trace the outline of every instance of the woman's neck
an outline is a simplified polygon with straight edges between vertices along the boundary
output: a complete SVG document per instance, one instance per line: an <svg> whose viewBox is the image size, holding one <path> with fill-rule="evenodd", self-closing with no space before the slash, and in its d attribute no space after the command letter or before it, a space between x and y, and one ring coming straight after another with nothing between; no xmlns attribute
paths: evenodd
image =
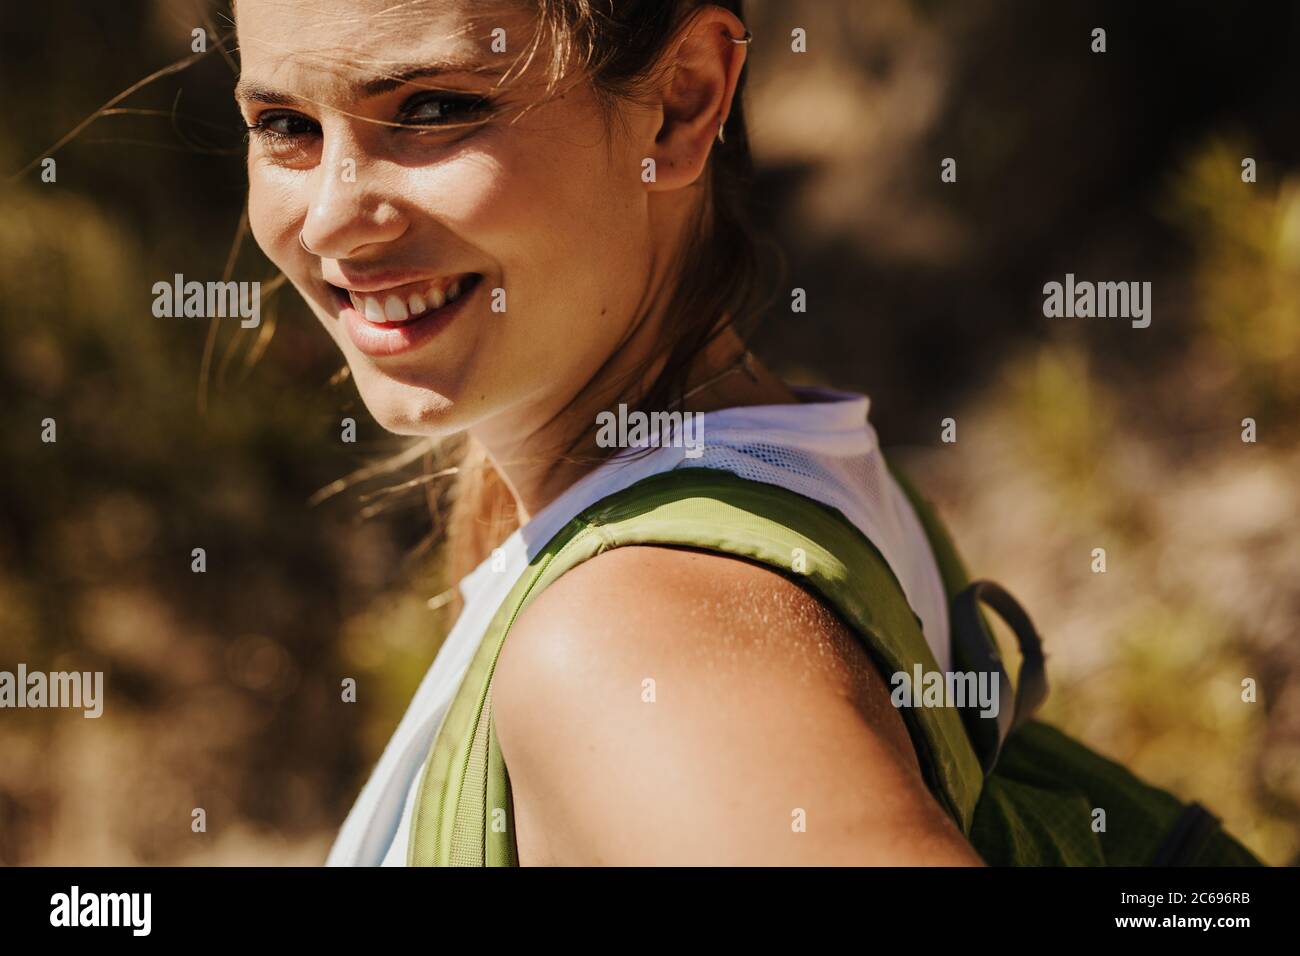
<svg viewBox="0 0 1300 956"><path fill-rule="evenodd" d="M569 403L563 412L522 438L515 437L525 428L516 428L514 436L503 422L473 430L515 499L520 525L528 520L601 462L613 450L600 448L596 441L596 414L609 407L609 398L597 395L584 401L581 397ZM729 328L715 338L694 363L685 385L684 398L676 411L704 412L733 407L797 403L799 399L784 383L746 350L738 335ZM586 435L580 446L566 455L557 450L565 444L563 436Z"/></svg>

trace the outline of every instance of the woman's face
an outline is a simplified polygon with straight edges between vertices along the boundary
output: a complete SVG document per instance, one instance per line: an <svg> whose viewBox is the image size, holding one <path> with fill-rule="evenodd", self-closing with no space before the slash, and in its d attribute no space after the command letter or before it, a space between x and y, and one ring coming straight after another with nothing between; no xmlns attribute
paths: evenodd
<svg viewBox="0 0 1300 956"><path fill-rule="evenodd" d="M628 331L651 275L655 234L640 162L654 146L654 116L629 113L627 133L608 133L587 83L564 84L554 97L518 115L543 92L535 67L499 94L493 84L531 39L529 11L481 0L309 0L239 0L237 11L242 71L237 98L251 130L248 165L250 227L261 248L295 285L343 352L365 402L379 424L396 433L433 435L512 418L526 428L548 420L589 380ZM505 52L493 52L494 30L504 30ZM448 121L483 120L482 124L439 130Z"/></svg>

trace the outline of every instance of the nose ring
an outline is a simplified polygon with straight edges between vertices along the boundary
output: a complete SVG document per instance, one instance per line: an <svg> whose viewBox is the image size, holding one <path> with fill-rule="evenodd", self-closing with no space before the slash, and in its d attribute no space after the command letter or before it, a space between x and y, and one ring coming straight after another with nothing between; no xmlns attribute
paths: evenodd
<svg viewBox="0 0 1300 956"><path fill-rule="evenodd" d="M301 230L298 235L299 244L303 249L311 255L317 255L306 243L304 239Z"/></svg>

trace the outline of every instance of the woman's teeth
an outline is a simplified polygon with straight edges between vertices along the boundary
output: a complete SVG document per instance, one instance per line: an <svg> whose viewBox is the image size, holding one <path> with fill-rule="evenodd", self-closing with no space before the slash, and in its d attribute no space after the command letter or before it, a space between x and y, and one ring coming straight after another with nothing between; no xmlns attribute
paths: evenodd
<svg viewBox="0 0 1300 956"><path fill-rule="evenodd" d="M402 323L455 301L461 295L461 283L459 278L444 287L441 283L432 285L422 293L413 293L404 300L396 295L388 295L381 300L377 296L359 294L349 291L348 295L354 308L365 315L368 321L379 324Z"/></svg>

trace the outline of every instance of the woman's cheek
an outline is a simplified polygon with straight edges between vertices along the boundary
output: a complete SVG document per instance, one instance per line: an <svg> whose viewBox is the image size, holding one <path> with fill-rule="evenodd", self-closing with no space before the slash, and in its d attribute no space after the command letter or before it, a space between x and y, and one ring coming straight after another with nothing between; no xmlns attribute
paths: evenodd
<svg viewBox="0 0 1300 956"><path fill-rule="evenodd" d="M420 197L421 212L441 224L456 237L491 254L493 242L507 238L520 227L519 205L527 199L514 186L509 169L498 156L486 151L465 152L453 161L416 170L409 195Z"/></svg>
<svg viewBox="0 0 1300 956"><path fill-rule="evenodd" d="M285 171L270 169L250 160L249 169L249 227L255 241L272 263L283 270L290 263L297 248L297 225L304 218L294 214L297 190L292 183L280 181Z"/></svg>

